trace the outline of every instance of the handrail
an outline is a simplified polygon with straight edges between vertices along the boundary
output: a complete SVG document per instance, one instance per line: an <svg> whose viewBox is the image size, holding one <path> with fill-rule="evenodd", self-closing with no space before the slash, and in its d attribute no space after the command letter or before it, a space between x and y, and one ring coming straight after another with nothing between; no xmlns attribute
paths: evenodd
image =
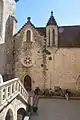
<svg viewBox="0 0 80 120"><path fill-rule="evenodd" d="M4 86L13 82L18 80L20 78L16 78L9 80L0 84L0 89Z"/></svg>
<svg viewBox="0 0 80 120"><path fill-rule="evenodd" d="M14 78L14 79L7 81L1 84L0 85L0 110L9 102L14 99L17 95L20 95L27 104L28 102L29 96L28 92L27 92L22 84L19 79L20 78Z"/></svg>

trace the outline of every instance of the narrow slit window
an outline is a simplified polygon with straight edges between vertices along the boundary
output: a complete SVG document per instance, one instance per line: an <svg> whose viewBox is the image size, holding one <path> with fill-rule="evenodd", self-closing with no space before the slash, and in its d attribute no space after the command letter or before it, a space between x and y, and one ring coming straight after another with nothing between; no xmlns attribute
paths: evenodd
<svg viewBox="0 0 80 120"><path fill-rule="evenodd" d="M50 29L49 31L49 43L48 43L50 47Z"/></svg>
<svg viewBox="0 0 80 120"><path fill-rule="evenodd" d="M31 42L31 31L29 29L27 32L27 37L26 35L27 39L26 37L28 43L30 40Z"/></svg>
<svg viewBox="0 0 80 120"><path fill-rule="evenodd" d="M53 36L52 41L53 46L55 43L55 32L53 28L52 34L52 38Z"/></svg>

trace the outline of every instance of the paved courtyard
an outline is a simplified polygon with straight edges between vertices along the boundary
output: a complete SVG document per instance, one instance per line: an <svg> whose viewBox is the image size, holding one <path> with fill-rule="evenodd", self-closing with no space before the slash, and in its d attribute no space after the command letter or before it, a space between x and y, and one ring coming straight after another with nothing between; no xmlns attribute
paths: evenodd
<svg viewBox="0 0 80 120"><path fill-rule="evenodd" d="M38 108L39 106L38 114L33 116L32 115L32 120L80 120L80 100L72 100L68 101L66 100L52 99L40 99L39 102Z"/></svg>

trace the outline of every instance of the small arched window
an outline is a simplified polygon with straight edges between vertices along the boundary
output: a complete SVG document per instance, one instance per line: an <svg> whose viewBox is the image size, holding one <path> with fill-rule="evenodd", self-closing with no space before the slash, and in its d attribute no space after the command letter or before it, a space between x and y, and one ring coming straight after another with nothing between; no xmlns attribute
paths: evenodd
<svg viewBox="0 0 80 120"><path fill-rule="evenodd" d="M26 37L27 42L31 41L31 31L29 30L27 30Z"/></svg>
<svg viewBox="0 0 80 120"><path fill-rule="evenodd" d="M48 44L50 47L50 29L49 32L49 39Z"/></svg>
<svg viewBox="0 0 80 120"><path fill-rule="evenodd" d="M55 43L55 32L53 28L52 35L52 45L56 44Z"/></svg>

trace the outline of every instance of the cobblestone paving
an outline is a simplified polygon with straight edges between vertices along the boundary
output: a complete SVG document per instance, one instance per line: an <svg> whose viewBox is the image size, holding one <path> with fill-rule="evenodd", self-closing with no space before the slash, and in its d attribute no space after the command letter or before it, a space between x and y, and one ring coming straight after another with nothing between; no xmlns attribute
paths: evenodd
<svg viewBox="0 0 80 120"><path fill-rule="evenodd" d="M39 106L38 113L35 115L33 115L31 120L80 120L80 100L72 100L68 101L66 100L52 99L40 99L39 102L38 108Z"/></svg>

